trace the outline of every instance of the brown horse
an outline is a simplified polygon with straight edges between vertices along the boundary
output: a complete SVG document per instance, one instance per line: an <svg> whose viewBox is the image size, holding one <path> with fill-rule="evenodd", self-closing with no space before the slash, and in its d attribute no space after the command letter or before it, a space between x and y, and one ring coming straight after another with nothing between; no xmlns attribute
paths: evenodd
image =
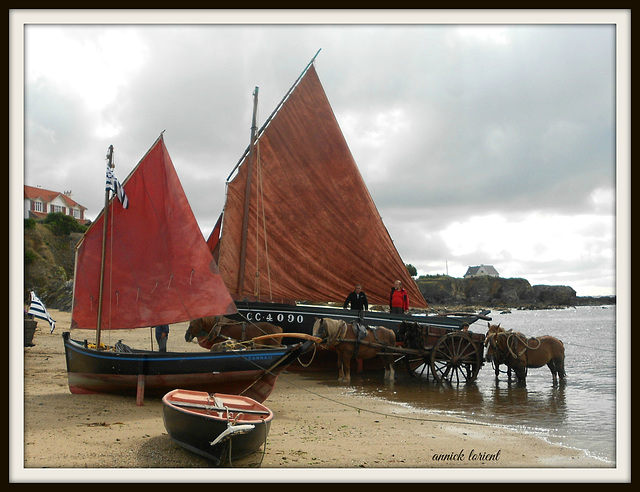
<svg viewBox="0 0 640 492"><path fill-rule="evenodd" d="M553 385L557 384L558 375L562 381L566 376L564 366L565 354L563 342L554 337L548 335L528 338L520 332L506 331L497 325L490 325L487 335L487 342L492 349L496 360L505 364L515 372L518 380L525 381L527 368L537 368L548 365L553 377Z"/></svg>
<svg viewBox="0 0 640 492"><path fill-rule="evenodd" d="M507 365L505 360L500 359L499 354L495 354L494 347L490 342L490 341L495 334L499 332L506 332L506 330L499 325L492 325L488 322L488 331L483 344L487 347L486 357L486 361L491 362L494 368L496 381L498 379L500 372L500 365L506 365L507 367L508 381L511 382L513 370Z"/></svg>
<svg viewBox="0 0 640 492"><path fill-rule="evenodd" d="M394 353L386 353L386 347L395 347L396 337L393 330L381 326L371 327L355 323L348 325L345 321L328 318L316 319L313 328L313 335L323 339L326 346L334 348L338 357L339 380L350 383L350 358L369 359L379 355L383 361L385 369L385 380L394 381Z"/></svg>
<svg viewBox="0 0 640 492"><path fill-rule="evenodd" d="M185 341L190 342L197 337L198 344L202 347L211 350L214 344L229 340L246 341L263 335L284 333L281 327L265 322L248 323L236 321L222 316L212 316L195 319L191 321L188 328L185 333ZM271 339L267 338L261 341L262 344L273 345L279 345L281 339L275 337Z"/></svg>

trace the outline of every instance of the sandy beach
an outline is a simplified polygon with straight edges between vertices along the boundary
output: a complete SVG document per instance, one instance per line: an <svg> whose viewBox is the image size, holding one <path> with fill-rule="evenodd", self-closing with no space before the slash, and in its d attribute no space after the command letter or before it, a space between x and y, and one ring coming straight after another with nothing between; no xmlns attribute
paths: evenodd
<svg viewBox="0 0 640 492"><path fill-rule="evenodd" d="M99 481L148 480L178 481L223 479L227 477L243 480L301 481L372 480L417 481L437 479L456 481L471 475L476 480L541 479L539 467L546 478L557 468L567 476L582 477L607 466L600 461L587 456L580 451L550 444L541 439L507 430L424 413L391 402L360 396L344 385L328 386L307 373L286 372L279 377L275 390L266 402L275 414L265 451L234 464L232 469L216 469L213 476L210 462L179 447L171 440L164 427L161 400L146 398L143 406L136 406L135 399L109 395L73 395L68 390L62 334L69 329L71 313L49 310L57 325L52 335L46 322L39 320L33 347L24 347L24 389L23 430L17 422L10 425L12 443L23 439L23 446L11 452L11 469L20 469L20 481L38 480L41 476L51 480L84 480L89 472ZM132 347L150 348L150 329L106 332L102 341L113 344L120 339ZM197 344L185 342L183 336L187 324L172 325L168 349L175 351L203 351ZM93 332L73 331L73 338L93 340ZM507 475L496 475L496 468L506 469Z"/></svg>

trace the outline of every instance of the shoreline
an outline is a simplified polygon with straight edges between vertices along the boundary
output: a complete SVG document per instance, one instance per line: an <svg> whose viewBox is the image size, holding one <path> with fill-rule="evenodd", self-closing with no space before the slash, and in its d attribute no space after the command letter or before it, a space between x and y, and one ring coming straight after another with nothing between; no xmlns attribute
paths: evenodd
<svg viewBox="0 0 640 492"><path fill-rule="evenodd" d="M615 471L615 465L590 456L582 451L550 443L542 438L508 429L441 415L381 399L360 395L351 387L313 377L313 373L285 372L280 376L273 392L266 402L275 414L264 452L234 464L237 468L216 469L216 477L240 473L243 479L257 473L264 477L275 477L278 481L294 479L323 481L341 475L354 475L365 480L393 475L395 481L436 476L445 470L474 475L498 468L520 471L518 478L528 475L535 479L535 468L545 468L545 475L560 470L563 477L580 468L580 478ZM183 449L169 438L162 420L162 402L158 399L145 399L143 406L136 406L135 399L109 395L73 395L68 390L61 332L69 330L70 313L49 310L56 323L56 330L50 335L48 323L39 319L33 347L24 347L24 431L22 436L22 449L10 454L14 469L26 482L43 474L50 477L85 476L83 469L93 469L93 477L119 481L121 476L186 481L199 477L211 480L211 466L206 460ZM122 338L129 345L140 348L149 346L149 330L119 330L110 335L113 342ZM201 351L200 346L184 342L185 323L171 326L169 351ZM74 337L91 339L92 332L78 335L74 330ZM127 470L125 475L113 474L110 469Z"/></svg>

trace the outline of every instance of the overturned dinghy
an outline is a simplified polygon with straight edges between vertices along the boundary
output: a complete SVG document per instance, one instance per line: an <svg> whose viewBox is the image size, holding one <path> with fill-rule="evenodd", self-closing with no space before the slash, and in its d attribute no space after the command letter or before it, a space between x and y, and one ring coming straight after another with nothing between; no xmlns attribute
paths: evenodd
<svg viewBox="0 0 640 492"><path fill-rule="evenodd" d="M177 444L209 460L216 466L231 464L236 460L249 456L257 452L266 442L273 416L273 412L265 406L250 398L244 396L176 389L163 396L163 417L165 427L169 435Z"/></svg>

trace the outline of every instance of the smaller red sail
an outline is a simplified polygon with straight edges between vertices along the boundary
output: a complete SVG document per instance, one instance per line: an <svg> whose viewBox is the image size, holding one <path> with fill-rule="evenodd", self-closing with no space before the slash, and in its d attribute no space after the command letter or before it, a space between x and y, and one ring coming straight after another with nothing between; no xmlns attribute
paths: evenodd
<svg viewBox="0 0 640 492"><path fill-rule="evenodd" d="M109 204L105 255L103 297L101 329L126 329L176 323L210 315L225 315L237 312L235 305L223 281L194 216L165 145L162 135L124 182L123 187L129 201L128 209L124 209L119 201L112 199ZM97 324L104 216L104 211L87 231L77 247L72 320L71 328L96 329Z"/></svg>
<svg viewBox="0 0 640 492"><path fill-rule="evenodd" d="M213 258L217 261L219 253L220 235L223 215L221 213L207 241L207 245L212 254Z"/></svg>

